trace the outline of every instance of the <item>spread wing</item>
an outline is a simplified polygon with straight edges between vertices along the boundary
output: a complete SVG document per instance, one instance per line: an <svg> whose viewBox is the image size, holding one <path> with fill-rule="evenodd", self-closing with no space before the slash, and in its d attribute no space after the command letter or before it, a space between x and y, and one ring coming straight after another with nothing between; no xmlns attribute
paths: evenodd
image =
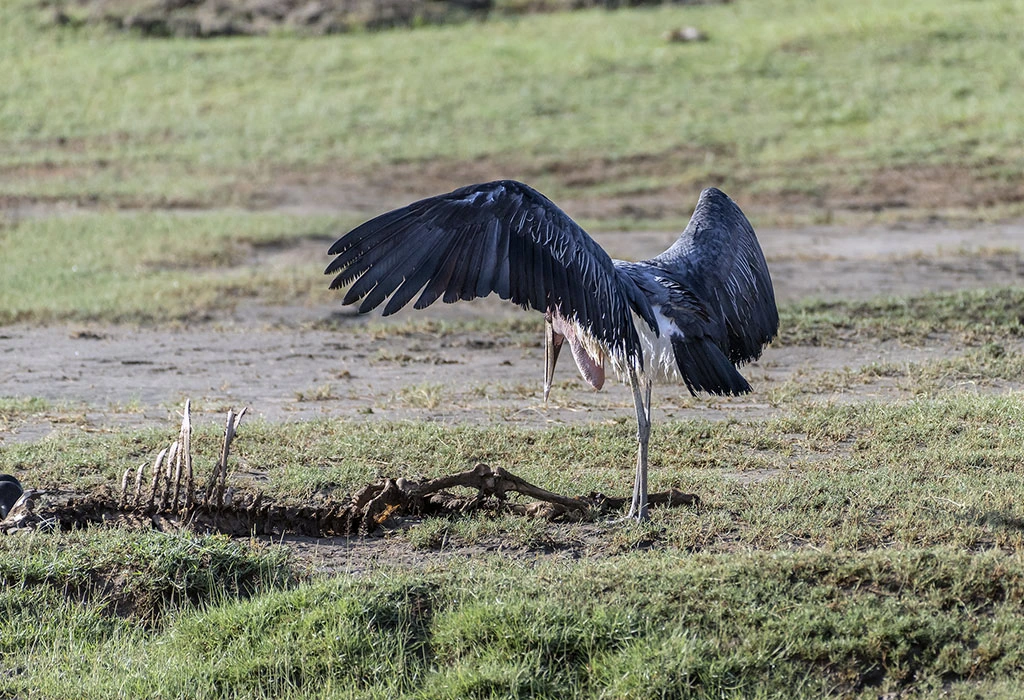
<svg viewBox="0 0 1024 700"><path fill-rule="evenodd" d="M382 314L393 314L419 295L413 307L423 309L440 298L447 303L487 296L492 292L525 308L541 311L557 310L560 315L579 324L612 352L631 358L640 356L639 341L632 319L633 312L657 328L649 302L630 278L617 270L604 250L573 220L545 196L525 184L506 180L464 187L442 195L424 199L372 219L341 237L328 251L336 257L324 272L336 275L330 288L340 288L352 283L342 302L349 305L361 300L359 312L372 310L388 299Z"/></svg>
<svg viewBox="0 0 1024 700"><path fill-rule="evenodd" d="M715 325L722 323L725 328L724 346L719 342L721 350L734 365L758 359L764 346L774 338L778 329L778 317L773 288L766 262L751 225L741 210L727 195L715 188L708 188L702 192L688 226L672 247L647 263L659 269L675 283L691 292L703 303Z"/></svg>

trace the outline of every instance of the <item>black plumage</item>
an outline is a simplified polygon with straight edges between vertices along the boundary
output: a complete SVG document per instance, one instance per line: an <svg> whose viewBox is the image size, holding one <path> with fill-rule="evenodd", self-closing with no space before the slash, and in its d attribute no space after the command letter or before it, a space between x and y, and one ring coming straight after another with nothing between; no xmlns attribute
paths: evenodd
<svg viewBox="0 0 1024 700"><path fill-rule="evenodd" d="M568 339L583 376L598 388L603 381L605 356L632 387L637 412L639 449L632 515L646 518L647 443L650 427L650 386L655 377L680 378L692 393L741 394L751 389L736 367L757 358L778 331L778 316L769 272L752 227L738 206L719 189L704 189L687 228L670 248L653 259L634 262L612 260L578 224L541 193L520 182L504 180L460 188L380 215L345 234L328 251L335 257L324 272L335 275L330 288L349 287L342 301L366 312L384 303L383 315L393 314L417 297L413 307L423 309L439 299L449 303L497 294L500 298L545 313L548 345L545 396L561 343Z"/></svg>

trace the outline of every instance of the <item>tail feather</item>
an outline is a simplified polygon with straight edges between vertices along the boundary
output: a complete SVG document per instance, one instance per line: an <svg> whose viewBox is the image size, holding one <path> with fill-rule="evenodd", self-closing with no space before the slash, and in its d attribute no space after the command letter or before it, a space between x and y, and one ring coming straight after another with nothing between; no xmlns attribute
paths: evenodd
<svg viewBox="0 0 1024 700"><path fill-rule="evenodd" d="M674 335L672 339L672 346L677 366L688 389L694 395L702 391L717 395L738 395L748 393L752 390L749 384L719 347L708 338L694 339L684 339Z"/></svg>

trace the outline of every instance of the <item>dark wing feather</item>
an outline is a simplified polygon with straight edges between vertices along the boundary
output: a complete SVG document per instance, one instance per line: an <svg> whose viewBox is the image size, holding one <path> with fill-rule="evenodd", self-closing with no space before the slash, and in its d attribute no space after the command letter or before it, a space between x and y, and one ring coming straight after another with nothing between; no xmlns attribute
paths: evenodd
<svg viewBox="0 0 1024 700"><path fill-rule="evenodd" d="M367 312L391 297L382 313L389 316L420 294L414 308L425 308L441 297L446 303L486 296L493 292L523 307L542 311L557 310L561 316L577 322L610 350L631 358L640 357L640 344L631 316L634 312L658 332L651 306L630 277L620 272L600 246L564 212L542 194L516 181L499 181L460 188L378 216L342 236L328 251L336 256L324 273L335 274L331 289L351 285L343 301L346 305L362 300L358 311Z"/></svg>
<svg viewBox="0 0 1024 700"><path fill-rule="evenodd" d="M714 187L703 191L687 227L675 244L662 254L646 263L658 269L663 276L694 294L710 313L712 322L706 330L713 336L719 335L712 326L724 325L725 337L721 349L732 363L737 364L757 359L765 345L776 336L778 328L778 316L772 284L766 262L751 225L741 210L727 195Z"/></svg>

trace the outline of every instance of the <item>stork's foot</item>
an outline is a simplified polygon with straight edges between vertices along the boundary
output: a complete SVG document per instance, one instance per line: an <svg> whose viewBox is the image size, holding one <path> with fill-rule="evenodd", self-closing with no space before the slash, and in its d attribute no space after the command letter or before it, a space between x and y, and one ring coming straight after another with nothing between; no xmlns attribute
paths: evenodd
<svg viewBox="0 0 1024 700"><path fill-rule="evenodd" d="M648 505L645 503L642 508L638 507L636 503L634 502L624 521L631 521L643 523L650 520Z"/></svg>
<svg viewBox="0 0 1024 700"><path fill-rule="evenodd" d="M670 489L666 491L647 494L647 503L641 509L634 500L623 521L646 522L650 521L649 508L653 506L676 507L690 506L695 507L700 505L702 499L696 494L683 492L676 489ZM602 496L602 505L609 509L614 508L617 500L620 508L625 505L627 499L614 499ZM596 494L591 494L592 499Z"/></svg>
<svg viewBox="0 0 1024 700"><path fill-rule="evenodd" d="M647 502L648 508L656 506L676 507L687 506L700 506L701 498L696 494L682 492L676 489L671 489L666 491L657 492L648 494ZM599 492L591 492L581 499L589 502L605 513L620 511L631 501L627 498L610 496ZM636 519L636 508L631 506L628 517Z"/></svg>

